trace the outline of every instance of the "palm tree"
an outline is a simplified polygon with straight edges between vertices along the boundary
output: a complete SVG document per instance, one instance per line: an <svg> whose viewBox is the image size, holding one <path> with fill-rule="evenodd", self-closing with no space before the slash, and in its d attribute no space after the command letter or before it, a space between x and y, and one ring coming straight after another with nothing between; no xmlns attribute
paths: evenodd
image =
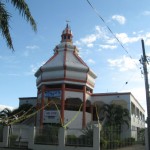
<svg viewBox="0 0 150 150"><path fill-rule="evenodd" d="M10 27L9 22L11 17L12 17L10 13L7 11L6 7L6 3L11 3L17 10L18 8L19 14L20 14L25 18L27 22L29 22L35 32L37 29L36 24L31 14L28 6L26 2L24 1L26 0L0 0L0 30L2 35L6 41L8 48L12 49L13 50L14 50L12 40L9 29Z"/></svg>
<svg viewBox="0 0 150 150"><path fill-rule="evenodd" d="M121 138L122 132L122 127L123 125L127 125L129 128L130 115L128 109L124 108L120 105L112 104L104 104L102 108L101 107L100 119L102 123L101 138L101 145L105 147L106 146L108 146L108 148L112 148L110 147L118 144Z"/></svg>
<svg viewBox="0 0 150 150"><path fill-rule="evenodd" d="M101 121L103 126L106 125L112 126L113 125L120 126L124 124L126 124L129 128L129 123L130 117L129 110L125 108L124 108L120 105L112 104L108 105L110 104L104 104L102 108L101 107L100 118Z"/></svg>
<svg viewBox="0 0 150 150"><path fill-rule="evenodd" d="M0 113L0 124L6 125L8 122L7 118L8 118L12 115L12 111L10 109L7 108L3 109Z"/></svg>
<svg viewBox="0 0 150 150"><path fill-rule="evenodd" d="M10 109L6 108L0 112L0 118L10 117L12 112Z"/></svg>
<svg viewBox="0 0 150 150"><path fill-rule="evenodd" d="M13 121L19 119L17 118L22 118L17 121L17 122L21 122L25 120L26 119L25 116L26 116L33 113L34 111L35 113L35 107L32 106L34 105L28 104L24 104L15 109L11 111L10 109L6 108L0 112L0 123L6 125L8 125L12 123Z"/></svg>

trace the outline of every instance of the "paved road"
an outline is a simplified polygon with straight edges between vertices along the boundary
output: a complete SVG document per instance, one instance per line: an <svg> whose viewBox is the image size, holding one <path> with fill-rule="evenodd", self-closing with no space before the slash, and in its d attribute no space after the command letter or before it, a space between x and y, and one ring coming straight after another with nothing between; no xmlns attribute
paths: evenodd
<svg viewBox="0 0 150 150"><path fill-rule="evenodd" d="M118 150L146 150L145 146L143 145L133 145L135 146L131 146L123 148L115 149Z"/></svg>

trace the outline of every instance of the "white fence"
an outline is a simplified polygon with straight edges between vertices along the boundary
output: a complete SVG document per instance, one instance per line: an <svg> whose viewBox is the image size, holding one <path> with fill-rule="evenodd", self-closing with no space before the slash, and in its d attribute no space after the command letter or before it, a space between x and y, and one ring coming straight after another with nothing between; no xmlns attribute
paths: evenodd
<svg viewBox="0 0 150 150"><path fill-rule="evenodd" d="M80 135L79 131L75 130L73 130L73 132L69 129L60 128L57 130L56 128L56 132L58 133L51 133L45 134L45 130L44 132L38 128L26 126L21 126L17 125L19 126L5 127L4 126L3 133L3 138L0 142L0 149L7 148L5 147L10 147L23 148L25 147L34 150L45 150L49 149L54 150L61 150L59 149L68 150L74 150L72 149L81 150L100 150L100 132L98 127L95 126L94 125L92 138L87 139L85 138L84 140L80 137L84 137L85 136ZM37 135L39 139L44 137L39 137L42 135L46 136L48 135L52 135L52 137L56 137L52 140L55 142L51 143L52 142L46 143L42 143L42 141L38 143L36 140L37 140ZM147 130L145 130L145 145L145 150L149 150L147 146L148 146L147 142ZM75 140L74 138L73 143L69 138L69 141L67 141L68 139L66 138L71 137L69 136L74 137L75 135ZM50 139L52 138L50 137L49 137ZM71 143L68 142L71 141ZM134 149L134 147L131 148ZM102 137L102 132L101 135ZM91 140L91 139L92 139L92 143Z"/></svg>
<svg viewBox="0 0 150 150"><path fill-rule="evenodd" d="M0 148L4 147L8 147L12 146L10 143L12 144L12 141L10 141L10 134L12 136L13 134L17 135L14 141L16 142L14 144L13 142L13 146L16 146L20 147L20 149L23 145L24 147L23 143L27 143L27 148L34 150L45 150L49 149L53 150L61 150L59 149L68 150L74 150L72 149L76 148L76 150L81 150L81 147L76 145L71 145L71 146L66 145L66 140L67 130L63 128L59 128L58 133L58 144L54 145L48 144L49 145L39 144L35 144L36 127L20 126L15 126L13 127L4 127L3 134L3 142L0 142ZM100 138L100 132L98 127L94 126L93 131L93 143L91 147L84 145L84 148L82 145L82 150L100 150L100 142L99 144Z"/></svg>

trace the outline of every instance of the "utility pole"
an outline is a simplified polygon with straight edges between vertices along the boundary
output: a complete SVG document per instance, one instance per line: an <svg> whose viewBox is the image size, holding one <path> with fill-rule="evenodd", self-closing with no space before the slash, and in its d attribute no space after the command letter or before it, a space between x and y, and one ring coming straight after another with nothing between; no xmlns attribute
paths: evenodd
<svg viewBox="0 0 150 150"><path fill-rule="evenodd" d="M141 62L143 66L144 75L145 87L146 96L147 108L147 122L148 136L148 146L150 150L150 97L149 90L148 75L147 66L148 62L147 57L145 51L144 41L142 38L141 43L142 41L142 47L143 55L141 59Z"/></svg>

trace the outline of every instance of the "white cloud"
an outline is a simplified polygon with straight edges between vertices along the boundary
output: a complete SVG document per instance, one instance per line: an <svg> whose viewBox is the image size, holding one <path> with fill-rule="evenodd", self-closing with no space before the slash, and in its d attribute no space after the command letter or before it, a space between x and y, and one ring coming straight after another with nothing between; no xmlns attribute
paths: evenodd
<svg viewBox="0 0 150 150"><path fill-rule="evenodd" d="M0 106L0 111L1 111L6 108L11 109L9 110L13 110L15 108L11 106L1 105Z"/></svg>
<svg viewBox="0 0 150 150"><path fill-rule="evenodd" d="M39 46L35 45L31 45L33 46L26 46L26 49L30 49L34 50L35 49L39 49Z"/></svg>
<svg viewBox="0 0 150 150"><path fill-rule="evenodd" d="M150 39L146 39L145 41L145 45L150 46Z"/></svg>
<svg viewBox="0 0 150 150"><path fill-rule="evenodd" d="M85 44L90 44L96 41L97 37L97 35L96 34L92 34L90 35L89 35L84 38L80 39L81 42Z"/></svg>
<svg viewBox="0 0 150 150"><path fill-rule="evenodd" d="M31 70L31 74L32 72L33 74L37 71L38 67L33 65L30 66Z"/></svg>
<svg viewBox="0 0 150 150"><path fill-rule="evenodd" d="M107 32L106 28L99 26L95 26L95 30L98 38L106 38L107 37L106 34L107 36Z"/></svg>
<svg viewBox="0 0 150 150"><path fill-rule="evenodd" d="M141 36L141 39L143 39L146 46L150 46L150 32L149 32L145 33L145 34Z"/></svg>
<svg viewBox="0 0 150 150"><path fill-rule="evenodd" d="M118 47L115 45L100 45L101 48L106 49L116 49Z"/></svg>
<svg viewBox="0 0 150 150"><path fill-rule="evenodd" d="M139 41L142 37L143 36L139 35L131 37L128 36L127 33L117 33L116 36L119 40L120 42L124 44L133 43ZM117 39L113 38L108 38L107 41L108 44L113 44L118 43Z"/></svg>
<svg viewBox="0 0 150 150"><path fill-rule="evenodd" d="M145 34L146 38L150 38L150 32L148 32L147 34L146 32L146 36Z"/></svg>
<svg viewBox="0 0 150 150"><path fill-rule="evenodd" d="M95 43L98 39L103 38L103 39L107 37L106 34L106 32L104 28L100 26L95 26L95 33L87 35L83 38L82 38L74 43L76 44L75 45L83 46L92 47L94 46L94 41Z"/></svg>
<svg viewBox="0 0 150 150"><path fill-rule="evenodd" d="M146 16L150 16L150 11L144 11L142 14Z"/></svg>
<svg viewBox="0 0 150 150"><path fill-rule="evenodd" d="M23 55L27 57L28 57L30 53L34 52L35 50L39 49L39 46L35 45L30 45L32 46L26 46L27 51L26 49L23 54Z"/></svg>
<svg viewBox="0 0 150 150"><path fill-rule="evenodd" d="M44 61L40 63L35 65L31 64L33 65L30 65L30 71L25 73L25 75L34 75L34 74L38 69L40 67L44 64L45 64L45 61Z"/></svg>
<svg viewBox="0 0 150 150"><path fill-rule="evenodd" d="M134 37L127 37L129 36L125 33L119 33L121 34L116 34L116 37L124 44L128 43L132 43L136 42L142 38L140 36Z"/></svg>
<svg viewBox="0 0 150 150"><path fill-rule="evenodd" d="M76 42L73 44L80 46L82 44L78 41L74 41Z"/></svg>
<svg viewBox="0 0 150 150"><path fill-rule="evenodd" d="M114 44L118 42L117 41L115 38L108 38L106 42L106 43L110 44Z"/></svg>
<svg viewBox="0 0 150 150"><path fill-rule="evenodd" d="M107 49L113 49L117 48L118 41L113 36L113 38L109 36L108 35L108 30L107 32L106 28L102 28L101 26L95 26L95 33L91 34L88 35L75 42L75 45L79 45L81 47L86 46L90 48L95 46L95 44L98 45L96 42L97 40L101 40L105 43L100 45L100 48ZM149 38L148 37L150 34L148 33L144 35L141 35L141 34L140 30L139 32L135 32L131 35L133 36L128 36L128 34L126 33L116 33L115 35L119 40L122 44L134 43L139 41L143 37Z"/></svg>
<svg viewBox="0 0 150 150"><path fill-rule="evenodd" d="M136 35L137 35L144 32L143 30L139 30L141 31L135 32L135 31L131 34Z"/></svg>
<svg viewBox="0 0 150 150"><path fill-rule="evenodd" d="M91 64L95 64L95 61L92 59L88 59L88 61L87 62Z"/></svg>
<svg viewBox="0 0 150 150"><path fill-rule="evenodd" d="M86 44L88 45L86 46L90 48L93 47L93 43L89 43L90 44Z"/></svg>
<svg viewBox="0 0 150 150"><path fill-rule="evenodd" d="M124 71L133 70L137 68L136 64L140 63L139 62L138 60L129 58L130 57L124 56L122 58L116 59L109 59L107 60L109 64L110 67L114 69L114 68L118 68L120 72L121 70L123 72Z"/></svg>
<svg viewBox="0 0 150 150"><path fill-rule="evenodd" d="M124 16L118 15L114 15L113 14L112 19L117 21L119 23L123 25L124 23L125 25L126 19Z"/></svg>
<svg viewBox="0 0 150 150"><path fill-rule="evenodd" d="M111 35L110 37L110 32L109 34L107 29L106 31L106 28L99 26L95 26L95 33L94 33L87 35L79 40L75 42L75 45L80 46L80 48L84 49L88 48L92 48L96 46L100 46L95 48L101 51L104 49L116 49L119 44L119 42ZM122 44L130 44L138 42L143 38L145 40L145 44L146 46L150 46L150 32L146 33L145 33L141 30L136 32L131 33L130 37L127 33L114 33L115 35ZM98 41L100 41L99 43L103 43L99 45ZM81 51L80 52L81 54Z"/></svg>

